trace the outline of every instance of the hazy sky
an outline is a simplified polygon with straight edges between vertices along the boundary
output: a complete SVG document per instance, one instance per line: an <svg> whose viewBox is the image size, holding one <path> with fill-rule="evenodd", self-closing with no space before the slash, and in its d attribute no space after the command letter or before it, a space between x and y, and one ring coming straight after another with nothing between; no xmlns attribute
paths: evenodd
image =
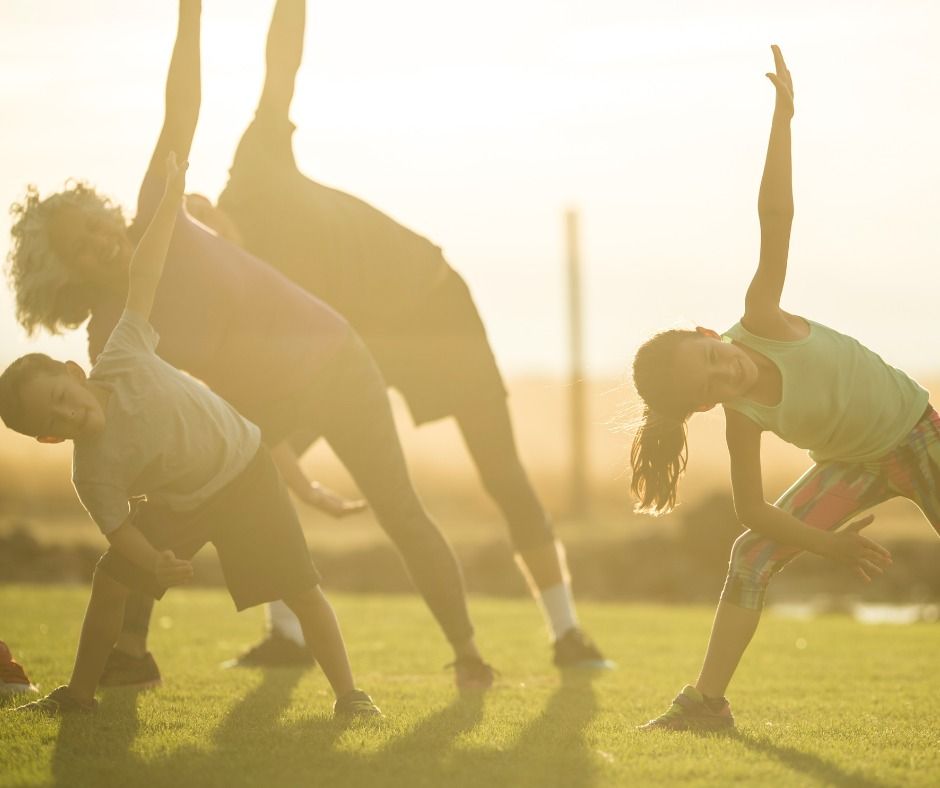
<svg viewBox="0 0 940 788"><path fill-rule="evenodd" d="M697 322L723 329L737 318L758 251L757 192L773 102L769 43L780 43L794 76L797 106L793 135L796 213L785 307L851 333L914 373L940 368L940 189L940 51L940 4L928 2L630 2L626 0L482 0L467 4L426 0L309 2L306 51L293 108L296 159L309 176L362 197L439 244L473 289L498 356L508 372L561 371L565 357L562 212L576 204L582 214L589 369L600 374L624 369L636 344L657 328ZM130 207L162 120L164 79L177 21L171 0L0 0L0 94L4 116L0 164L0 200L9 205L31 181L48 193L70 176L85 178ZM191 159L189 187L215 197L225 183L232 152L253 111L262 78L264 40L273 0L205 0L203 12L203 109ZM82 330L66 340L27 339L12 317L12 299L4 288L0 298L0 362L35 348L85 361Z"/></svg>

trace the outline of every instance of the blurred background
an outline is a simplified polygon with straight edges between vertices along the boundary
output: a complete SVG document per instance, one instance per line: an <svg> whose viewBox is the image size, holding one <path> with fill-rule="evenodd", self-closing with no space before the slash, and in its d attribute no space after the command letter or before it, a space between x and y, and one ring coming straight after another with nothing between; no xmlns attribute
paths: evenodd
<svg viewBox="0 0 940 788"><path fill-rule="evenodd" d="M795 221L784 307L848 332L940 393L940 324L935 317L940 258L939 52L940 6L929 2L792 2L638 3L615 0L482 0L466 6L419 0L310 3L305 51L292 110L297 164L312 178L360 197L437 243L470 285L509 386L521 453L568 546L577 590L602 597L713 600L736 527L729 501L722 417L713 413L693 419L689 471L677 513L658 519L631 516L626 461L629 438L610 429L636 413L626 371L636 345L657 329L700 324L722 329L736 321L759 250L756 199L773 102L769 43L781 44L794 78L797 113L793 124ZM5 117L0 159L0 200L9 205L33 182L46 195L72 177L87 179L130 211L162 119L164 79L176 25L175 2L0 0L0 95ZM0 579L86 579L103 540L75 500L68 480L69 448L41 446L6 431L0 435ZM189 189L215 197L224 185L234 149L255 108L263 75L264 40L274 1L205 0L203 4L203 106L191 159ZM472 591L521 594L500 518L481 491L454 426L446 422L415 430L396 399L405 445L419 489L463 557ZM372 590L408 588L392 550L368 514L338 522L306 510L307 534L331 586ZM864 594L897 601L940 598L938 540L915 508L901 501L884 506L869 533L894 548L896 569ZM564 213L577 210L583 285L588 507L572 510ZM0 364L35 349L88 364L83 335L26 337L13 318L12 296L0 291ZM844 572L807 559L786 570L775 593L792 596L861 591ZM804 452L765 439L766 494L777 495L810 464ZM322 445L303 458L309 473L351 495L356 491ZM199 566L202 581L217 579L211 555Z"/></svg>

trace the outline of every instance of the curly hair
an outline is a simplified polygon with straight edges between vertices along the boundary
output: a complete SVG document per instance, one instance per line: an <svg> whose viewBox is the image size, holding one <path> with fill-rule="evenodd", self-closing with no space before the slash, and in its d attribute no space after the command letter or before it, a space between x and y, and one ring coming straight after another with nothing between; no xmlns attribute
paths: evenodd
<svg viewBox="0 0 940 788"><path fill-rule="evenodd" d="M22 202L15 203L9 208L13 219L11 247L7 257L7 279L15 294L16 320L31 334L40 326L55 334L66 328L75 328L88 317L90 310L90 294L89 285L76 279L63 259L53 248L49 234L51 220L62 207L73 206L90 215L101 214L110 222L125 224L121 208L83 181L68 180L63 191L41 200L36 186L30 185Z"/></svg>
<svg viewBox="0 0 940 788"><path fill-rule="evenodd" d="M693 412L674 376L675 353L681 343L698 336L695 331L674 329L657 334L642 345L636 354L633 366L634 384L644 403L642 420L636 432L631 449L631 464L633 472L631 490L637 502L636 511L659 515L672 510L676 504L678 482L687 465L688 451L686 422Z"/></svg>

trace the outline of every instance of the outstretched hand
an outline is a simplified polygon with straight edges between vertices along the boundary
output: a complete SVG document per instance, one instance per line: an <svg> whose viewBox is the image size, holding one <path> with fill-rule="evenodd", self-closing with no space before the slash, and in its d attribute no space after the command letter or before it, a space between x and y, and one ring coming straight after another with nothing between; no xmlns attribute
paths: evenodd
<svg viewBox="0 0 940 788"><path fill-rule="evenodd" d="M311 482L300 496L304 502L326 513L335 518L342 518L368 508L367 502L362 499L347 499L328 488L316 482Z"/></svg>
<svg viewBox="0 0 940 788"><path fill-rule="evenodd" d="M165 168L166 172L166 194L181 198L185 190L185 175L189 165L188 161L178 162L175 151L171 151L167 156Z"/></svg>
<svg viewBox="0 0 940 788"><path fill-rule="evenodd" d="M790 73L787 68L779 46L771 45L775 63L775 73L767 73L766 75L776 88L776 113L781 113L788 118L792 118L794 111L794 91Z"/></svg>
<svg viewBox="0 0 940 788"><path fill-rule="evenodd" d="M869 515L851 523L842 530L831 535L830 547L826 553L829 558L847 566L866 583L883 574L884 570L892 564L890 552L879 544L861 535L860 531L872 523L875 515Z"/></svg>
<svg viewBox="0 0 940 788"><path fill-rule="evenodd" d="M185 584L191 581L193 576L193 568L190 561L176 558L175 554L170 549L158 553L155 560L154 573L162 586L169 587Z"/></svg>

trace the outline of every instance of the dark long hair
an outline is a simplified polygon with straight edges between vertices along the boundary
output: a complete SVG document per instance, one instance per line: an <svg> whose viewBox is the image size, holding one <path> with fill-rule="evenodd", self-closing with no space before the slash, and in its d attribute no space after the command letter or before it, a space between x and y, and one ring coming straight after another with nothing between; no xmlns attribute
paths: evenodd
<svg viewBox="0 0 940 788"><path fill-rule="evenodd" d="M632 479L631 490L637 502L636 511L652 514L665 513L675 508L679 478L685 470L688 461L687 422L692 410L674 376L676 350L681 343L698 336L695 331L674 329L656 334L638 349L633 364L633 377L636 388L644 403L642 418L634 436L631 452Z"/></svg>

